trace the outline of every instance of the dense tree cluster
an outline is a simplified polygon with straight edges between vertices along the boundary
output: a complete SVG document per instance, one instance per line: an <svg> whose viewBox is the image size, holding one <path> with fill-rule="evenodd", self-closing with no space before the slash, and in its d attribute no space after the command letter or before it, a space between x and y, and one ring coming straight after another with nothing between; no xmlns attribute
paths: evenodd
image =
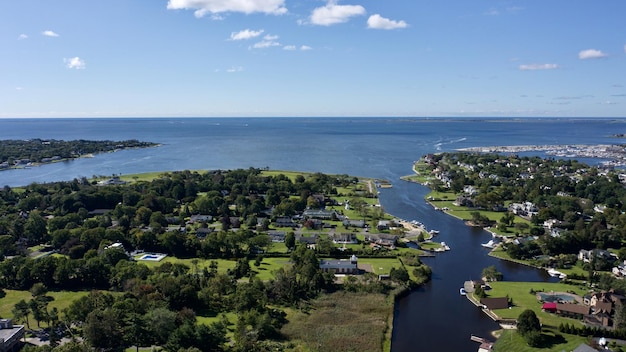
<svg viewBox="0 0 626 352"><path fill-rule="evenodd" d="M206 351L247 351L280 350L281 346L269 341L280 340L279 330L286 321L281 306L296 306L324 291L335 290L333 274L320 270L317 255L333 245L321 243L317 252L297 242L291 232L286 239L292 249L287 265L277 270L271 280L264 282L255 277L249 262L269 245L269 237L264 232L268 227L257 219L292 215L313 205L312 194L337 195L337 187L352 185L358 180L347 175L333 176L318 174L291 179L283 175L264 176L258 168L245 170L217 171L203 173L186 171L164 174L150 182L140 181L125 185L101 186L84 179L48 184L34 184L18 189L6 187L0 190L0 287L31 291L33 298L21 300L13 309L14 317L30 325L29 316L52 327L50 338L55 344L59 337L53 334L68 326L84 337L87 344L99 350L118 351L131 346L159 345L170 351L184 349ZM227 259L236 261L236 266L226 271L218 271L218 262L213 260L207 268L167 262L153 268L128 258L127 250L159 251L180 258ZM91 290L89 294L73 302L67 310L60 312L49 308L48 290ZM28 255L27 248L35 244L57 254L33 258ZM199 314L223 317L211 324L198 324L195 317ZM211 219L188 224L186 219L195 214L202 214ZM388 289L388 285L373 279L368 282L382 290ZM229 326L225 313L237 315L235 326ZM406 270L394 273L394 280L406 280ZM415 265L422 275L431 275L419 261ZM210 226L213 230L202 236L197 234ZM234 226L232 218L242 219L240 226ZM121 243L124 248L110 247L112 243Z"/></svg>
<svg viewBox="0 0 626 352"><path fill-rule="evenodd" d="M0 163L6 163L11 165L25 161L36 163L43 162L48 162L56 160L76 158L86 154L92 154L130 148L143 148L156 146L156 143L142 142L137 140L115 141L107 141L73 140L72 141L54 140L31 139L29 140L0 140Z"/></svg>

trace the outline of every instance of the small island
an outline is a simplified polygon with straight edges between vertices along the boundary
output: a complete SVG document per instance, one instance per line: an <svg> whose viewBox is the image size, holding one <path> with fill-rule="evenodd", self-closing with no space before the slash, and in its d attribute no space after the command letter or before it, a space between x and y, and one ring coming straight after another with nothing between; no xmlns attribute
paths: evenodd
<svg viewBox="0 0 626 352"><path fill-rule="evenodd" d="M74 140L68 141L49 139L31 139L27 140L0 140L0 170L4 170L12 168L22 168L84 157L90 157L98 153L113 152L126 149L137 148L146 148L158 146L158 144L150 142L144 142L136 140L114 141L104 140L106 141Z"/></svg>
<svg viewBox="0 0 626 352"><path fill-rule="evenodd" d="M548 351L575 350L584 343L597 348L604 342L614 351L623 350L626 343L626 243L624 213L626 209L626 171L606 165L592 166L570 159L554 159L535 156L519 156L513 153L524 151L556 151L545 146L471 148L465 151L425 155L413 165L416 174L403 179L424 184L432 189L425 199L436 209L464 220L467 225L482 227L493 234L493 239L482 245L495 257L546 270L548 275L561 279L558 283L507 282L505 277L483 274L483 279L459 283L467 297L503 327L494 346L496 350L516 351L537 349ZM570 147L590 153L586 156L605 158L607 149L603 146ZM538 321L535 328L528 332L525 325L529 315Z"/></svg>

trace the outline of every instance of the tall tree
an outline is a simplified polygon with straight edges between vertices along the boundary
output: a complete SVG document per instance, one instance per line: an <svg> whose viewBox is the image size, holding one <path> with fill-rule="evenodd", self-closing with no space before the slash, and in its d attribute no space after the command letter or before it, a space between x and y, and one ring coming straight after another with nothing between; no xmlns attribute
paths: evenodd
<svg viewBox="0 0 626 352"><path fill-rule="evenodd" d="M532 332L541 332L541 325L539 320L534 311L530 309L527 309L521 313L518 318L517 323L517 327L518 331L522 336L526 336L528 334Z"/></svg>
<svg viewBox="0 0 626 352"><path fill-rule="evenodd" d="M26 324L28 329L30 330L29 319L28 319L30 311L30 307L28 303L23 299L16 303L12 311L13 315L15 319L20 320L24 319L24 321Z"/></svg>

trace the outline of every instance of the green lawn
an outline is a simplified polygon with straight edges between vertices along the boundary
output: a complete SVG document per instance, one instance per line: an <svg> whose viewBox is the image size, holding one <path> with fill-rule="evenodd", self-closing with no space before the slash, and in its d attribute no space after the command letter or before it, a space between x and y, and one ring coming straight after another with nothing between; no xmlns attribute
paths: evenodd
<svg viewBox="0 0 626 352"><path fill-rule="evenodd" d="M423 242L419 243L420 248L424 250L431 251L442 247L441 243L437 242Z"/></svg>
<svg viewBox="0 0 626 352"><path fill-rule="evenodd" d="M555 352L568 351L572 351L577 348L580 344L588 342L586 337L583 337L575 335L563 334L551 329L545 330L542 333L544 341L540 348L535 348L528 346L522 336L517 333L517 330L503 330L502 334L496 342L494 346L494 351L536 352L534 351L551 351Z"/></svg>
<svg viewBox="0 0 626 352"><path fill-rule="evenodd" d="M210 262L214 260L218 263L218 273L226 273L227 270L236 267L236 261L223 259L196 259L198 261L194 265L194 259L181 259L172 256L168 256L159 262L153 261L138 260L138 263L144 264L150 268L154 268L161 265L165 263L180 263L188 266L192 271L197 269L199 271L206 267L207 269L210 265ZM136 257L141 257L142 254Z"/></svg>
<svg viewBox="0 0 626 352"><path fill-rule="evenodd" d="M277 258L264 258L259 266L254 266L254 261L250 261L250 266L253 271L257 273L255 276L263 281L268 281L274 277L274 272L280 268L290 265L289 258L285 257L281 257Z"/></svg>
<svg viewBox="0 0 626 352"><path fill-rule="evenodd" d="M6 296L0 300L0 317L5 318L12 318L13 316L12 310L17 302L23 299L27 302L33 298L29 291L5 290ZM49 310L55 307L60 311L68 307L75 300L88 294L88 291L50 291L47 295L52 297L55 299L49 303L48 308ZM36 327L36 323L31 314L29 320L32 327ZM45 323L41 324L45 326Z"/></svg>
<svg viewBox="0 0 626 352"><path fill-rule="evenodd" d="M543 325L546 326L558 327L561 323L568 323L580 326L582 323L578 320L561 317L555 314L547 313L541 310L542 303L536 299L536 294L530 294L530 289L537 291L552 292L562 292L573 291L578 295L583 296L587 291L578 286L559 283L530 282L512 282L502 281L490 283L492 290L486 291L490 297L502 297L507 296L513 300L513 307L509 309L505 309L493 310L500 318L515 319L526 309L532 309L537 315Z"/></svg>

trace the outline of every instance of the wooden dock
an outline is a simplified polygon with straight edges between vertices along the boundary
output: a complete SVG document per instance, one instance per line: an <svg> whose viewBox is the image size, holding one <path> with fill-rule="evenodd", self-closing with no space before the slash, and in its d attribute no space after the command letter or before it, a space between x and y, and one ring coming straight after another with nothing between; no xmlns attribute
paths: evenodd
<svg viewBox="0 0 626 352"><path fill-rule="evenodd" d="M481 343L480 344L480 346L478 350L479 352L484 351L491 351L493 347L494 342L491 341L487 339L473 335L471 335L470 339L475 342Z"/></svg>

